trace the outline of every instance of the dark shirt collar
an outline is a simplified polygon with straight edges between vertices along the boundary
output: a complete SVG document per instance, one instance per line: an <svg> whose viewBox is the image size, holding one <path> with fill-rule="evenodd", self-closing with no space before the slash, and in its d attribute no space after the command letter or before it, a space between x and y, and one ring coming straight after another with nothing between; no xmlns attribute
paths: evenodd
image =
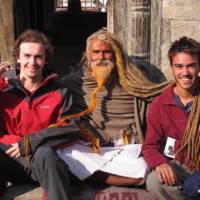
<svg viewBox="0 0 200 200"><path fill-rule="evenodd" d="M189 113L192 107L192 100L186 104L186 106L182 103L179 97L179 96L174 93L173 94L173 98L176 104L187 114Z"/></svg>

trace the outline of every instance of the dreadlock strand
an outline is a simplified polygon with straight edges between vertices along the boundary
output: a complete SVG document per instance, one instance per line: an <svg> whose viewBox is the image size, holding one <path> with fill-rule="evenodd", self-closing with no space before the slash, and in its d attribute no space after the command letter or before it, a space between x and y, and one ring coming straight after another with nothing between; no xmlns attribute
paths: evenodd
<svg viewBox="0 0 200 200"><path fill-rule="evenodd" d="M165 82L161 84L156 84L152 83L145 78L142 72L141 72L135 67L131 69L133 66L129 67L126 64L126 67L123 66L122 55L119 49L115 45L113 48L115 53L117 69L118 69L119 79L120 83L125 90L129 93L135 96L137 96L143 98L147 98L151 100L154 97L161 93L161 92L168 83L169 82ZM128 71L132 71L131 73Z"/></svg>
<svg viewBox="0 0 200 200"><path fill-rule="evenodd" d="M121 44L117 38L111 33L105 30L99 30L90 36L87 40L87 48L89 45L91 40L96 39L98 39L110 45L113 51L115 56L115 60L119 78L119 82L122 87L130 94L137 97L145 99L146 101L150 101L156 96L160 94L163 90L169 83L167 81L160 84L155 84L148 80L148 79L141 70L139 70L137 66L131 60L128 56L124 51Z"/></svg>
<svg viewBox="0 0 200 200"><path fill-rule="evenodd" d="M200 131L200 93L198 88L197 94L194 98L192 108L190 112L187 125L185 131L181 146L177 153L179 154L181 152L185 151L186 153L187 158L189 161L188 167L192 170L199 170L200 164L200 155L199 157L200 149L200 139L199 135Z"/></svg>

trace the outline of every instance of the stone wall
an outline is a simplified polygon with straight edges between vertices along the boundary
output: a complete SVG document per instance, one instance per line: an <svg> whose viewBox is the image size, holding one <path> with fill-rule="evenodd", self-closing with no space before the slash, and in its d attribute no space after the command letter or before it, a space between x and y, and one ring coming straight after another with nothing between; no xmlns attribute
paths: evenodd
<svg viewBox="0 0 200 200"><path fill-rule="evenodd" d="M170 79L172 78L171 72L169 66L169 62L167 57L167 53L171 43L183 36L191 37L199 41L200 41L200 0L175 0L177 1L171 0L153 0L151 5L152 13L151 17L152 21L151 26L151 62L161 68L165 75Z"/></svg>
<svg viewBox="0 0 200 200"><path fill-rule="evenodd" d="M171 43L183 36L192 37L200 42L200 0L108 0L108 30L115 33L120 39L124 45L125 49L129 55L136 55L146 58L150 57L150 63L161 69L168 79L172 79L171 71L169 67L169 63L167 53ZM150 16L150 20L148 19L149 7L151 8ZM142 29L143 28L142 34L139 34ZM148 48L148 43L150 43L150 48ZM150 29L149 36L148 33L149 27ZM141 49L137 50L139 45ZM136 23L138 19L140 22ZM141 37L136 37L138 35Z"/></svg>
<svg viewBox="0 0 200 200"><path fill-rule="evenodd" d="M141 57L144 60L149 60L149 44L150 28L149 30L150 24L150 0L109 0L107 3L108 10L107 13L108 17L108 21L107 25L109 31L114 33L119 38L123 45L128 55Z"/></svg>
<svg viewBox="0 0 200 200"><path fill-rule="evenodd" d="M14 41L14 32L13 13L13 0L0 0L0 61L12 61L12 52Z"/></svg>

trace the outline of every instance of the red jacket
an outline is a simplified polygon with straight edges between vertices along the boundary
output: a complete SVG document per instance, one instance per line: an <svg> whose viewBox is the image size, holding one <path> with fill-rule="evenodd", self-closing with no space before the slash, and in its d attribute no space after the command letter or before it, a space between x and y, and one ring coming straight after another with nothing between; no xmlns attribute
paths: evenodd
<svg viewBox="0 0 200 200"><path fill-rule="evenodd" d="M37 89L31 94L23 88L19 80L11 80L8 88L7 88L2 92L0 94L0 142L7 144L11 144L19 141L25 135L45 132L47 135L49 130L51 129L47 127L51 124L55 123L62 117L66 115L70 114L70 108L72 104L72 97L70 91L59 83L55 81L56 75L52 74L45 79ZM76 133L78 136L78 129L75 124ZM52 129L55 132L57 128Z"/></svg>
<svg viewBox="0 0 200 200"><path fill-rule="evenodd" d="M1 91L7 87L7 85L5 81L5 80L0 78L0 91Z"/></svg>
<svg viewBox="0 0 200 200"><path fill-rule="evenodd" d="M163 152L167 137L171 137L176 139L175 146L175 153L179 147L180 149L181 142L187 122L187 116L182 109L173 98L173 88L176 85L172 84L164 91L162 95L158 96L151 104L149 110L147 120L147 129L145 141L142 147L143 154L145 159L150 167L153 168L160 164L165 163L170 159L163 155Z"/></svg>

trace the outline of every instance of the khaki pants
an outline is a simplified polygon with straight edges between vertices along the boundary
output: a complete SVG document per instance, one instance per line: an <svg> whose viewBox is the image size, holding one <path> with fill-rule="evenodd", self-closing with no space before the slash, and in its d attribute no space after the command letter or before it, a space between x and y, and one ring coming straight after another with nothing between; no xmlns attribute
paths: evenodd
<svg viewBox="0 0 200 200"><path fill-rule="evenodd" d="M170 186L160 183L160 182L157 177L156 171L154 169L147 177L146 184L147 190L154 194L157 198L159 200L188 200L190 199L186 198L183 192L182 187L183 183L185 179L191 172L188 171L183 167L179 164L174 162L175 161L170 161L169 163L172 167L174 170L174 171L176 174L178 182L176 186Z"/></svg>

